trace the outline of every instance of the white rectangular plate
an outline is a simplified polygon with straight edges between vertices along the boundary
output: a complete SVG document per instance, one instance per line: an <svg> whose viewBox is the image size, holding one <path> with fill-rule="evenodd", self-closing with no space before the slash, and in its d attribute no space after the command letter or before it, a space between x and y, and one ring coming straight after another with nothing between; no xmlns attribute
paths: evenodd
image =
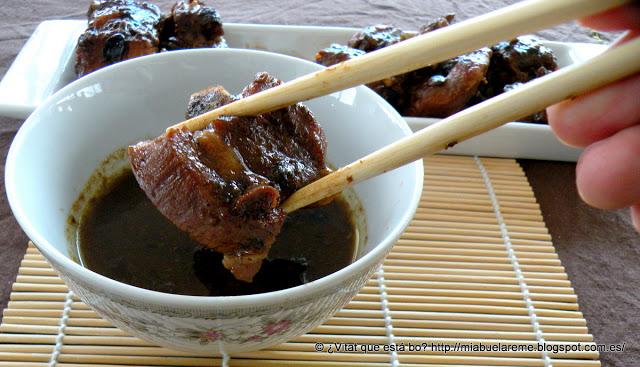
<svg viewBox="0 0 640 367"><path fill-rule="evenodd" d="M20 52L0 83L0 115L18 118L26 118L45 99L59 89L74 80L75 47L77 39L86 27L86 22L79 20L54 20L41 23ZM225 23L225 37L230 47L266 50L312 60L317 51L333 43L345 43L359 29L351 28L305 26L256 25ZM570 161L575 161L580 153L579 149L566 147L557 140L547 125L542 125L514 122L452 147L447 153L456 154ZM605 46L593 44L565 43L544 41L554 51L561 67L593 57L604 50ZM405 118L415 132L439 120L430 118Z"/></svg>

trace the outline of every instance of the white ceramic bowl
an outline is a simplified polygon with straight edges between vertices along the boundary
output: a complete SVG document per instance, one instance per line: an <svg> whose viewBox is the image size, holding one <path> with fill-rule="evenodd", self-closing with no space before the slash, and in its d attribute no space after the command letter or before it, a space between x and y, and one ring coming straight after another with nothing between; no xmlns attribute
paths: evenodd
<svg viewBox="0 0 640 367"><path fill-rule="evenodd" d="M282 342L311 330L342 307L357 293L381 262L414 214L421 193L423 176L422 163L416 162L357 185L355 190L362 203L368 231L367 240L356 262L335 273L304 285L279 291L255 295L227 297L202 297L167 294L134 287L105 277L84 268L71 259L65 225L71 207L87 180L102 160L115 150L142 139L158 135L169 125L183 119L186 103L191 93L213 84L220 84L236 94L260 71L267 71L286 81L322 67L297 58L257 51L228 49L224 50L194 50L165 53L128 61L100 70L69 85L48 98L24 123L13 142L8 156L5 175L7 193L12 210L20 225L73 291L102 316L124 330L153 343L176 349L206 353L256 350ZM358 87L306 102L325 130L328 141L328 160L337 166L341 166L409 134L410 129L394 109L368 88Z"/></svg>

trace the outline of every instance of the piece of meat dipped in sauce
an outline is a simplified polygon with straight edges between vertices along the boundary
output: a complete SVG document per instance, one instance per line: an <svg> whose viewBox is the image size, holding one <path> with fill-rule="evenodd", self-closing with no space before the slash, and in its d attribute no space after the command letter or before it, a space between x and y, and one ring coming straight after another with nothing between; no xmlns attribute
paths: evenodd
<svg viewBox="0 0 640 367"><path fill-rule="evenodd" d="M166 50L188 49L195 48L221 48L228 47L223 37L224 32L221 18L217 10L200 0L180 0L174 4L170 13L164 17L161 26L161 49Z"/></svg>
<svg viewBox="0 0 640 367"><path fill-rule="evenodd" d="M159 211L198 242L223 254L223 264L238 279L250 282L260 267L284 222L285 213L278 207L291 193L330 172L325 163L326 140L323 132L309 110L299 103L285 108L253 117L221 117L202 130L193 132L186 129L174 130L153 140L141 142L128 149L132 169L141 187ZM208 88L191 96L186 117L192 117L244 97L281 84L280 80L261 72L252 83L238 96L231 95L221 86Z"/></svg>
<svg viewBox="0 0 640 367"><path fill-rule="evenodd" d="M75 68L77 76L82 76L105 66L129 59L158 52L159 48L159 33L157 28L161 18L161 10L153 4L132 0L95 0L91 3L88 13L88 27L79 38L76 51L76 64Z"/></svg>

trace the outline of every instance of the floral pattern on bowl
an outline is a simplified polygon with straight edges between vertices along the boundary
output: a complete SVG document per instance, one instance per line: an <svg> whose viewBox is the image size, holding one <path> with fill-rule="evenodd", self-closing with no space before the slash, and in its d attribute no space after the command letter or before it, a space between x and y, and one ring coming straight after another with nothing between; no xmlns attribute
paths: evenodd
<svg viewBox="0 0 640 367"><path fill-rule="evenodd" d="M365 272L353 275L347 283L336 289L329 289L312 297L306 303L298 299L265 308L258 312L251 308L234 310L227 313L214 309L206 311L191 309L183 309L178 312L163 312L160 307L125 299L95 288L89 284L69 276L61 269L57 269L71 290L103 317L121 329L154 344L200 354L212 354L242 352L266 348L286 341L310 331L347 304L372 275L376 266Z"/></svg>

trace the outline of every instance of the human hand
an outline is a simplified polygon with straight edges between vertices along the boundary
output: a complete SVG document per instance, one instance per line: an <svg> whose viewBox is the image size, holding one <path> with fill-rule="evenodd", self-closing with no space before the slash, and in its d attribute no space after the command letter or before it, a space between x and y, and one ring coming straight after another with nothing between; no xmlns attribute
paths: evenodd
<svg viewBox="0 0 640 367"><path fill-rule="evenodd" d="M579 194L586 203L602 209L614 209L630 207L632 220L636 229L640 232L640 74L636 74L587 94L555 105L547 108L549 124L558 137L568 145L586 148L579 158L576 169L576 182ZM628 32L618 43L640 36L640 2L634 3L579 20L582 25L604 31L618 31L627 30Z"/></svg>

